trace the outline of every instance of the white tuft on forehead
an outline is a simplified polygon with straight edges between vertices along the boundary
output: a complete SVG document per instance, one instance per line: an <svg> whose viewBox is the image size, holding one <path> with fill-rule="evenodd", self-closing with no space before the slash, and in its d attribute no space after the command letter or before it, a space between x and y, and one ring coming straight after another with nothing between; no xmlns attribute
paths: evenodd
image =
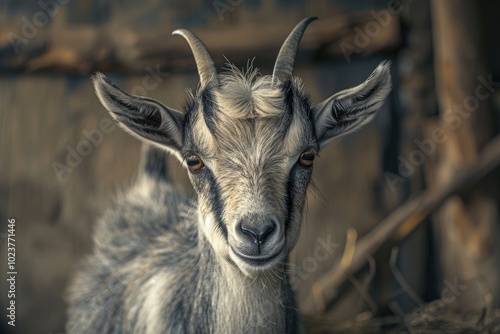
<svg viewBox="0 0 500 334"><path fill-rule="evenodd" d="M245 72L237 68L233 64L228 64L228 71L219 75L221 89L214 92L216 102L222 113L231 118L236 119L250 119L260 117L274 117L280 115L284 110L284 105L283 94L280 88L272 87L272 76L259 76L258 69L255 69L250 65Z"/></svg>

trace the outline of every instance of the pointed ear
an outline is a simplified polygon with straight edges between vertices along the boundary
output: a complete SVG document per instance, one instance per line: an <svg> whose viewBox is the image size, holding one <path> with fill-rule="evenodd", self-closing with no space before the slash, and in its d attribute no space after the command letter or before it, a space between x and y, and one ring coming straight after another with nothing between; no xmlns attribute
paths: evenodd
<svg viewBox="0 0 500 334"><path fill-rule="evenodd" d="M168 149L177 155L182 146L184 115L178 111L167 107L155 100L137 96L126 93L113 84L106 76L101 73L96 73L92 78L97 96L103 105L123 129L137 137L143 141L149 142Z"/></svg>
<svg viewBox="0 0 500 334"><path fill-rule="evenodd" d="M315 125L316 136L320 146L324 146L334 138L341 136L358 129L372 120L375 116L377 111L381 107L391 88L390 62L384 61L378 65L378 66L365 82L356 87L342 91L322 102L312 108L313 121Z"/></svg>

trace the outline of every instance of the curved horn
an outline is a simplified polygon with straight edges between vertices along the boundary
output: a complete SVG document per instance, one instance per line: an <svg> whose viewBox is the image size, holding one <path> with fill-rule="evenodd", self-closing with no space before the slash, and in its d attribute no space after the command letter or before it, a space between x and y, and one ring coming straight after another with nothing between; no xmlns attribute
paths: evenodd
<svg viewBox="0 0 500 334"><path fill-rule="evenodd" d="M290 77L292 74L295 59L298 47L303 34L309 23L317 19L317 17L309 17L304 19L298 23L290 34L285 41L280 50L274 67L272 80L273 86L277 79L284 79Z"/></svg>
<svg viewBox="0 0 500 334"><path fill-rule="evenodd" d="M172 35L178 35L183 37L188 43L193 53L199 74L201 84L204 85L212 80L218 80L216 69L213 61L211 56L203 42L194 34L190 31L185 29L178 29L174 31L173 30Z"/></svg>

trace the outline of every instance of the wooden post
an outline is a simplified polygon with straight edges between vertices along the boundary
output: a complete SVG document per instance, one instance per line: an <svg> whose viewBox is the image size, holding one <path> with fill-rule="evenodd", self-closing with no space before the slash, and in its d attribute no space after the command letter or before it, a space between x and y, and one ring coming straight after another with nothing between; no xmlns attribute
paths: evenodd
<svg viewBox="0 0 500 334"><path fill-rule="evenodd" d="M434 37L436 86L440 117L437 126L444 130L444 143L436 145L437 155L433 167L427 169L427 182L439 185L447 183L460 171L476 162L478 151L493 137L496 130L491 102L493 89L484 51L481 27L482 22L480 12L483 2L464 0L432 0L432 13ZM486 179L477 187L462 196L456 196L449 200L434 217L434 228L436 232L442 277L441 284L442 294L453 285L460 285L459 289L452 293L458 307L464 309L479 308L485 305L491 298L492 288L497 290L500 267L487 262L500 252L494 249L499 227L498 206L498 179L497 174ZM436 129L428 129L429 133Z"/></svg>

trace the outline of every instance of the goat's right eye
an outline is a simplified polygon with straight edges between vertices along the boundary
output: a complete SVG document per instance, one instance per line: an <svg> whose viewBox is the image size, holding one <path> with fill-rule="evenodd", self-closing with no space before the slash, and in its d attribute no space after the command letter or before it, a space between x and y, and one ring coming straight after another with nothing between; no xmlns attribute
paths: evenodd
<svg viewBox="0 0 500 334"><path fill-rule="evenodd" d="M307 150L300 155L299 162L302 165L306 167L311 167L313 164L313 160L314 162L315 155L314 151L310 150Z"/></svg>
<svg viewBox="0 0 500 334"><path fill-rule="evenodd" d="M204 164L202 160L197 156L191 156L187 158L187 166L190 171L195 172L199 170L204 167Z"/></svg>

